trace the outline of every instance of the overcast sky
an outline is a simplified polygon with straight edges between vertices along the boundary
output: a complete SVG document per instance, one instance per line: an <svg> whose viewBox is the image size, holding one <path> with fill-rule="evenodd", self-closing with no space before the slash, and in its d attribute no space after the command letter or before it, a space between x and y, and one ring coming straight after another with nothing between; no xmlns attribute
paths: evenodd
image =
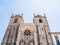
<svg viewBox="0 0 60 45"><path fill-rule="evenodd" d="M10 19L10 17L12 14L12 13L16 14L20 14L23 13L24 22L32 23L33 15L34 12L37 16L37 14L44 15L45 12L50 28L52 32L56 32L54 31L59 32L60 32L60 0L0 0L0 44L4 35Z"/></svg>

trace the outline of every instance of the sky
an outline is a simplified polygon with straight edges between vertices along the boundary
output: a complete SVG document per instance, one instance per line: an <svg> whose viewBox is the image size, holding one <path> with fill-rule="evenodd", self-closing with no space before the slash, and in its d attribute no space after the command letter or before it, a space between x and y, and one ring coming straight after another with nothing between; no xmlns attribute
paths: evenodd
<svg viewBox="0 0 60 45"><path fill-rule="evenodd" d="M32 18L33 20L33 13L37 14L35 15L39 14L43 16L45 12L48 22L49 26L50 26L50 30L53 32L60 32L60 0L0 0L0 44L2 40L8 26L10 18L13 12L14 16L15 14L19 14L23 13L23 18L25 23L31 23L33 22Z"/></svg>

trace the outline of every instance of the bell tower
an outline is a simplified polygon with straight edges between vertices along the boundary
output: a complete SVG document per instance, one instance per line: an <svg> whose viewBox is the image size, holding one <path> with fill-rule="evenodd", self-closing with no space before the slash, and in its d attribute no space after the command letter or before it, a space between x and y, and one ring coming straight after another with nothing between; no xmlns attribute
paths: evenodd
<svg viewBox="0 0 60 45"><path fill-rule="evenodd" d="M38 14L36 17L34 13L34 17L33 22L35 24L36 28L37 40L37 44L40 45L53 45L52 40L52 38L50 34L50 30L47 20L45 13L44 16Z"/></svg>
<svg viewBox="0 0 60 45"><path fill-rule="evenodd" d="M20 24L21 24L25 23L23 21L23 17L20 15L18 14L14 16L13 15L11 16L10 21L5 34L1 45L16 45L16 43L18 32Z"/></svg>
<svg viewBox="0 0 60 45"><path fill-rule="evenodd" d="M15 14L17 15L12 15L10 19L10 21L6 31L3 39L1 45L54 45L52 40L51 33L50 29L48 24L46 15L44 13L44 16L37 14L39 15L35 15L34 13L33 22L34 23L24 23L23 16L23 14L19 15L21 14Z"/></svg>
<svg viewBox="0 0 60 45"><path fill-rule="evenodd" d="M15 16L12 14L9 24L10 25L19 24L24 23L23 18L23 14L19 15L21 14L16 14Z"/></svg>

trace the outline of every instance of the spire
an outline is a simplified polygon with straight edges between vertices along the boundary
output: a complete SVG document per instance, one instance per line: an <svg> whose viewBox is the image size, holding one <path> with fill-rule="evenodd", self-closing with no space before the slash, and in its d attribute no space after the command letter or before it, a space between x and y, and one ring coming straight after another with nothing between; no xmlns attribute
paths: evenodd
<svg viewBox="0 0 60 45"><path fill-rule="evenodd" d="M14 17L14 13L13 12L11 17Z"/></svg>

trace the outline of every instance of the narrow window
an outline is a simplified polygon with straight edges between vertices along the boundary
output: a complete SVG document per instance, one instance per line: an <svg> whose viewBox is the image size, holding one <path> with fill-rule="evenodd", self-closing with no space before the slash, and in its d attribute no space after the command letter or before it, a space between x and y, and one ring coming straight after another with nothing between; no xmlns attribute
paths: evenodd
<svg viewBox="0 0 60 45"><path fill-rule="evenodd" d="M18 19L16 19L15 18L14 23L17 23Z"/></svg>
<svg viewBox="0 0 60 45"><path fill-rule="evenodd" d="M39 19L39 23L42 23L42 19Z"/></svg>

